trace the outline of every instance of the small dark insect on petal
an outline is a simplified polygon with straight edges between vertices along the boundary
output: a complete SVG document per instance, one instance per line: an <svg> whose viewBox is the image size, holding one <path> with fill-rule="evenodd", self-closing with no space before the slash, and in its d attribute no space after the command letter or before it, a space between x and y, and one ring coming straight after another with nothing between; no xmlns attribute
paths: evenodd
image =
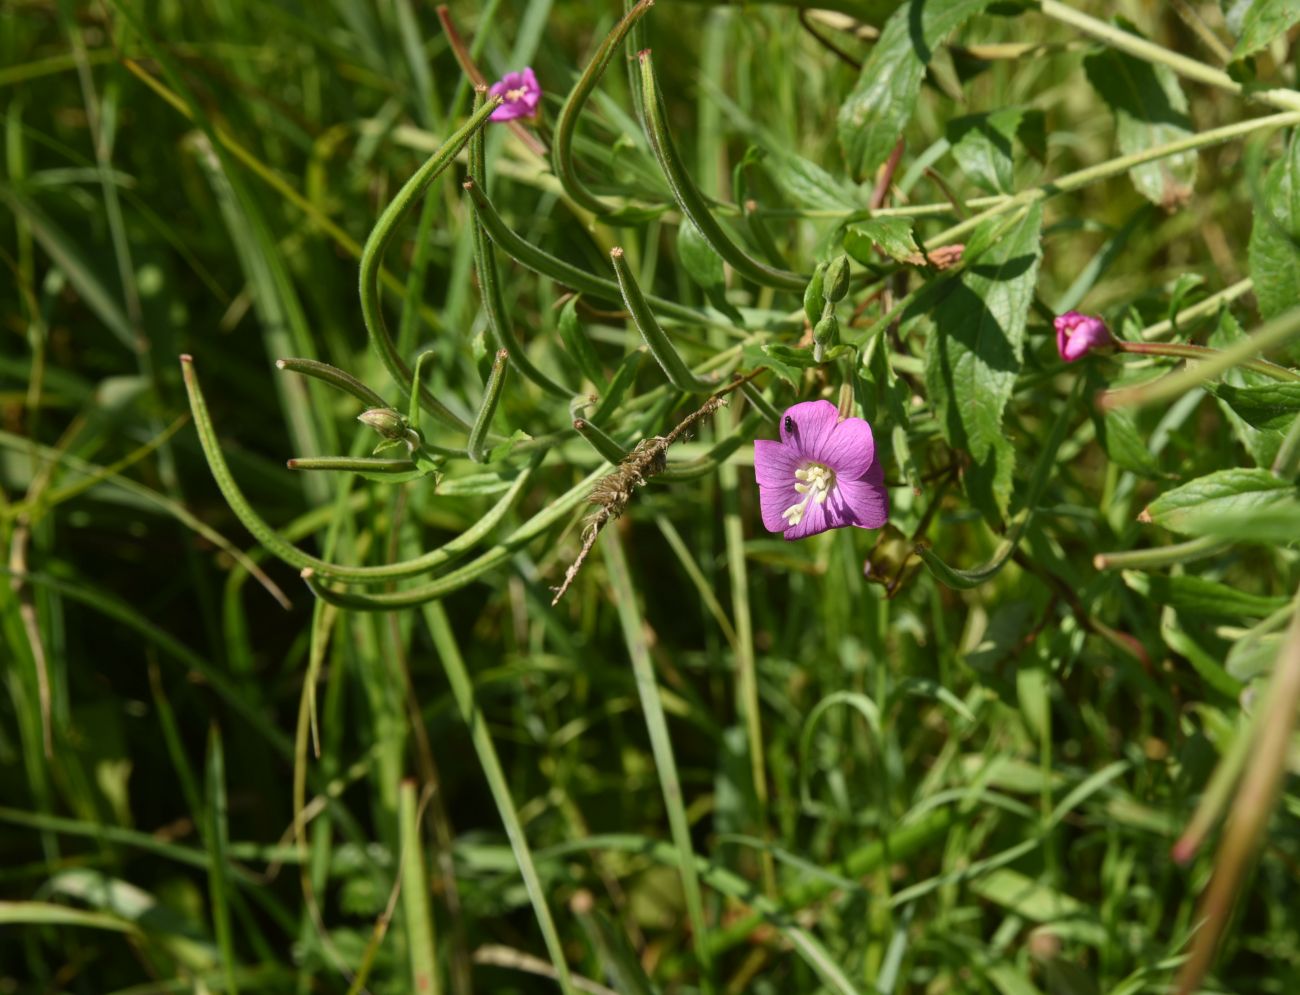
<svg viewBox="0 0 1300 995"><path fill-rule="evenodd" d="M784 426L786 433L791 434L794 432L795 426L793 418L789 415L784 415Z"/></svg>

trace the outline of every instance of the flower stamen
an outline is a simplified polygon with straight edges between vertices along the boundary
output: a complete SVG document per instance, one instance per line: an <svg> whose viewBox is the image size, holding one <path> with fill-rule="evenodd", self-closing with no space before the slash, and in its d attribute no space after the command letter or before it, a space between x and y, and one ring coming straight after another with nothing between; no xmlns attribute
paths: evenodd
<svg viewBox="0 0 1300 995"><path fill-rule="evenodd" d="M794 485L797 493L806 495L803 500L785 509L781 514L791 527L799 525L811 503L824 504L835 482L835 476L831 467L818 463L811 463L796 470L794 475L799 482Z"/></svg>

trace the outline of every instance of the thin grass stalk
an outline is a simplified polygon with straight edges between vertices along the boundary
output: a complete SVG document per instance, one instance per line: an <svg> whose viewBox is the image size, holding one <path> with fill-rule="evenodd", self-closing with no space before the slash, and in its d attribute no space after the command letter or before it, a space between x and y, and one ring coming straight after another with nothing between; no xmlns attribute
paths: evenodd
<svg viewBox="0 0 1300 995"><path fill-rule="evenodd" d="M652 752L670 825L670 830L679 858L678 862L691 928L693 945L701 972L701 990L712 992L712 958L708 943L710 930L706 919L685 804L662 701L647 646L643 622L617 530L606 530L602 545L606 558L612 597L616 605L651 743Z"/></svg>
<svg viewBox="0 0 1300 995"><path fill-rule="evenodd" d="M399 822L401 857L400 876L401 898L412 992L431 995L439 995L440 983L437 967L434 924L429 902L429 885L423 857L419 818L420 806L417 799L417 788L413 779L405 779L399 788Z"/></svg>
<svg viewBox="0 0 1300 995"><path fill-rule="evenodd" d="M220 730L214 723L209 730L206 799L207 805L205 842L209 852L208 876L212 919L225 977L226 992L237 995L238 991L234 976L236 964L230 918L229 899L226 893L229 883L227 879L229 858L227 851L228 839L224 754Z"/></svg>
<svg viewBox="0 0 1300 995"><path fill-rule="evenodd" d="M560 938L519 817L484 716L475 699L473 685L443 606L434 600L423 605L423 615L449 683L460 715L469 730L476 754L506 832L560 986L565 995L575 995L576 991Z"/></svg>

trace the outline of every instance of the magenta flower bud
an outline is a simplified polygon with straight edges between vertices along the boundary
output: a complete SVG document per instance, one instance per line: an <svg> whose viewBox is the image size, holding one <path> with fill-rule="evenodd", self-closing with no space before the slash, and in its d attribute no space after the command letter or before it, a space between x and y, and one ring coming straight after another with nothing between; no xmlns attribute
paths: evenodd
<svg viewBox="0 0 1300 995"><path fill-rule="evenodd" d="M852 526L868 529L880 528L888 520L888 500L882 464L877 460L871 426L856 416L840 421L837 406L825 400L797 403L786 410L781 421L780 440L756 440L754 457L763 524L768 531L782 533L787 540L801 539L834 528Z"/></svg>
<svg viewBox="0 0 1300 995"><path fill-rule="evenodd" d="M521 72L511 72L490 87L489 95L502 97L503 102L490 116L491 121L506 121L522 117L532 117L536 115L541 97L541 88L531 67L527 67Z"/></svg>
<svg viewBox="0 0 1300 995"><path fill-rule="evenodd" d="M1053 319L1056 333L1058 352L1064 362L1074 362L1092 350L1109 347L1114 341L1103 320L1099 317L1082 314L1076 311L1069 311Z"/></svg>

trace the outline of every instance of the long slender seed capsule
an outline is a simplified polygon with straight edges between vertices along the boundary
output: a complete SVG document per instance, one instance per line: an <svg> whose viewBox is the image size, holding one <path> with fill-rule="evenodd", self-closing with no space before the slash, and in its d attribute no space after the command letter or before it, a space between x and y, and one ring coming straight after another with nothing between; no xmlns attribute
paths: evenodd
<svg viewBox="0 0 1300 995"><path fill-rule="evenodd" d="M493 242L521 265L574 290L610 302L621 302L621 295L616 281L592 274L560 259L529 243L507 226L480 186L471 180L462 185L470 196L475 210ZM718 324L705 313L661 298L649 297L651 302L661 314L679 321L696 324Z"/></svg>
<svg viewBox="0 0 1300 995"><path fill-rule="evenodd" d="M294 567L312 569L329 577L352 583L376 583L424 573L450 562L467 552L493 531L519 500L534 471L544 457L544 452L536 453L529 465L517 476L509 489L488 512L465 531L441 547L411 560L373 567L362 567L330 563L305 552L288 542L254 510L236 483L222 453L191 356L181 355L183 376L201 446L213 476L228 504L251 534L273 555Z"/></svg>
<svg viewBox="0 0 1300 995"><path fill-rule="evenodd" d="M508 353L511 360L524 376L552 395L567 398L573 393L543 373L529 360L522 344L515 334L502 292L493 243L489 238L476 211L473 227L475 269L478 277L484 310L497 345ZM472 137L469 147L470 178L477 184L486 185L485 134L480 130ZM483 90L476 92L476 108L483 99Z"/></svg>
<svg viewBox="0 0 1300 995"><path fill-rule="evenodd" d="M379 279L383 256L395 236L398 227L430 184L450 165L475 132L485 125L490 115L501 102L499 98L490 98L411 177L381 214L362 250L359 285L362 316L371 340L390 374L403 392L412 381L412 372L400 355L385 323L381 305ZM423 406L441 421L452 427L467 431L469 426L425 389L419 388L419 395Z"/></svg>
<svg viewBox="0 0 1300 995"><path fill-rule="evenodd" d="M386 400L351 374L343 370L326 363L311 359L301 358L284 358L276 361L277 368L318 379L359 399L369 408L380 408L389 406Z"/></svg>
<svg viewBox="0 0 1300 995"><path fill-rule="evenodd" d="M633 276L620 247L614 247L610 254L625 304L649 349L671 383L680 390L692 393L707 393L716 389L717 384L696 376L678 353L658 323Z"/></svg>
<svg viewBox="0 0 1300 995"><path fill-rule="evenodd" d="M585 441L589 443L599 456L612 464L617 464L627 457L628 451L599 427L587 419L578 418L573 420L573 427Z"/></svg>
<svg viewBox="0 0 1300 995"><path fill-rule="evenodd" d="M606 214L614 208L590 192L578 178L572 158L572 143L578 119L593 89L605 71L613 55L635 24L653 6L654 0L639 0L606 37L569 94L556 120L552 148L552 167L564 190L577 204L597 214Z"/></svg>
<svg viewBox="0 0 1300 995"><path fill-rule="evenodd" d="M713 216L704 198L683 166L666 125L666 114L649 50L643 50L639 55L642 79L642 100L646 129L652 149L668 181L678 205L720 256L739 273L759 284L792 291L802 291L808 281L808 276L769 266L753 258L733 241Z"/></svg>
<svg viewBox="0 0 1300 995"><path fill-rule="evenodd" d="M346 457L300 457L290 459L285 463L289 469L309 471L346 471L379 474L401 474L417 471L416 463L407 459L362 458Z"/></svg>
<svg viewBox="0 0 1300 995"><path fill-rule="evenodd" d="M484 445L497 407L508 370L506 363L510 355L505 348L497 352L486 384L482 403L470 434L467 447L469 458L475 462L484 462Z"/></svg>

